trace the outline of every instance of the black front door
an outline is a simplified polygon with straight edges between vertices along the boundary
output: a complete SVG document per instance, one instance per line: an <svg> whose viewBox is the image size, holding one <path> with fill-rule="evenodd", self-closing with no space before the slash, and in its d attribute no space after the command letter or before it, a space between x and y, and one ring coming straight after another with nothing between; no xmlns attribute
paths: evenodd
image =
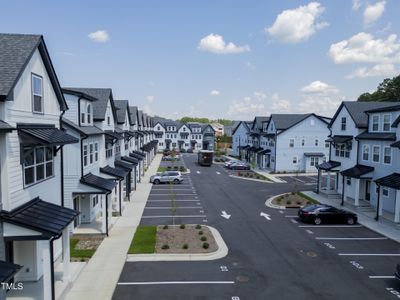
<svg viewBox="0 0 400 300"><path fill-rule="evenodd" d="M371 181L367 180L366 179L365 186L365 200L370 201L370 193Z"/></svg>

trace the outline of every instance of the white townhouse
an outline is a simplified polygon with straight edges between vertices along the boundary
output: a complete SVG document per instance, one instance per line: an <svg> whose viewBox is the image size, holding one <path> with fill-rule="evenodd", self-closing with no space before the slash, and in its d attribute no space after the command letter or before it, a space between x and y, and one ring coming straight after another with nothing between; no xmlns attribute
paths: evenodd
<svg viewBox="0 0 400 300"><path fill-rule="evenodd" d="M1 242L3 256L0 265L0 274L4 274L4 266L8 267L11 272L9 278L2 278L2 282L10 279L36 285L32 290L42 295L43 300L54 299L56 294L54 277L56 265L60 264L61 275L64 281L70 281L69 226L79 213L65 206L63 188L63 161L64 145L77 143L78 139L66 133L61 127L61 117L68 108L63 95L42 35L0 34L0 191L0 201L1 205L0 222L2 230ZM27 288L24 296L32 298ZM14 295L12 290L8 295Z"/></svg>
<svg viewBox="0 0 400 300"><path fill-rule="evenodd" d="M248 134L248 145L242 148L246 151L245 156L246 161L250 162L254 167L262 168L263 169L269 167L267 161L267 156L269 156L269 151L265 148L267 141L267 139L263 133L263 129L265 129L268 122L270 118L268 117L261 117L259 116L254 118L253 122L251 123L250 128Z"/></svg>
<svg viewBox="0 0 400 300"><path fill-rule="evenodd" d="M133 140L131 140L129 156L136 160L137 165L135 166L136 182L141 182L141 178L144 174L145 168L145 154L139 150L140 139L142 135L139 131L139 125L138 110L136 106L129 106L130 122L130 132L134 134L135 136Z"/></svg>
<svg viewBox="0 0 400 300"><path fill-rule="evenodd" d="M264 166L271 169L275 172L317 172L317 165L329 158L329 144L326 140L330 133L328 128L329 118L322 117L312 113L308 114L272 114L268 122L263 124L263 131L261 134L267 138L266 145L261 146L266 150L262 150L265 155L265 159Z"/></svg>
<svg viewBox="0 0 400 300"><path fill-rule="evenodd" d="M319 165L320 172L327 172L329 177L333 175L335 179L334 187L328 186L324 191L318 184L318 191L331 194L341 194L342 204L348 202L355 206L374 207L376 211L376 219L383 215L399 223L400 211L400 177L399 173L400 167L400 154L395 142L399 140L399 124L400 106L395 102L343 102L338 109L330 124L331 132L330 140L331 150L329 161Z"/></svg>
<svg viewBox="0 0 400 300"><path fill-rule="evenodd" d="M248 135L250 130L251 122L244 121L240 121L236 127L234 129L232 133L232 155L233 155L240 158L240 159L244 159L244 152L243 148L248 145Z"/></svg>
<svg viewBox="0 0 400 300"><path fill-rule="evenodd" d="M194 150L193 151L197 150L197 151L202 149L203 147L203 139L202 128L202 124L193 122L190 122L186 124L190 129L191 132L190 137L190 149Z"/></svg>

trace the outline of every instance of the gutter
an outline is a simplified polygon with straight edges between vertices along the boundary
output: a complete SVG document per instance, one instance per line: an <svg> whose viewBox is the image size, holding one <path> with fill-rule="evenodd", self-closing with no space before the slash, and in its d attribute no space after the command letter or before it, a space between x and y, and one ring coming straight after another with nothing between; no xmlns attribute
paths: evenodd
<svg viewBox="0 0 400 300"><path fill-rule="evenodd" d="M61 206L64 207L64 169L63 162L64 164L63 151L63 146L61 146L61 151L60 155L61 155L60 161L61 167L60 165L61 179ZM61 130L63 129L62 124L62 118L65 113L65 109L61 114L59 118L59 125Z"/></svg>

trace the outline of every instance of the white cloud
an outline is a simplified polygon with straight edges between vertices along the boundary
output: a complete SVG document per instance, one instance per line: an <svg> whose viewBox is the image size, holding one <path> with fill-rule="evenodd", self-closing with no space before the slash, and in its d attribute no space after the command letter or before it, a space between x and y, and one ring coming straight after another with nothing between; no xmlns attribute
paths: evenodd
<svg viewBox="0 0 400 300"><path fill-rule="evenodd" d="M358 11L362 5L362 1L360 0L353 0L352 8L354 11Z"/></svg>
<svg viewBox="0 0 400 300"><path fill-rule="evenodd" d="M146 97L146 98L149 103L153 103L155 99L155 97L151 95L147 96Z"/></svg>
<svg viewBox="0 0 400 300"><path fill-rule="evenodd" d="M278 15L274 23L271 27L265 29L266 32L275 39L284 43L296 43L307 40L318 31L329 25L327 22L319 22L318 20L324 11L324 7L318 2L311 2L307 5L298 7L298 8L290 10L285 10Z"/></svg>
<svg viewBox="0 0 400 300"><path fill-rule="evenodd" d="M210 95L215 96L219 96L220 95L220 91L216 90L212 90L210 93Z"/></svg>
<svg viewBox="0 0 400 300"><path fill-rule="evenodd" d="M227 45L226 43L221 35L211 33L207 36L201 39L198 46L198 49L202 51L210 52L220 54L235 54L239 53L248 52L250 51L250 47L248 45L238 46L237 46L231 42L230 41Z"/></svg>
<svg viewBox="0 0 400 300"><path fill-rule="evenodd" d="M376 22L382 15L385 10L386 1L380 1L376 3L369 5L365 8L363 16L364 22L364 26L369 26Z"/></svg>
<svg viewBox="0 0 400 300"><path fill-rule="evenodd" d="M106 30L97 30L99 31L91 32L88 36L89 38L94 41L99 42L104 42L102 43L109 41L109 36Z"/></svg>
<svg viewBox="0 0 400 300"><path fill-rule="evenodd" d="M351 37L350 39L341 41L331 45L328 54L336 64L355 63L393 63L400 62L400 44L397 40L397 34L390 34L387 39L374 39L374 36L368 33L362 32Z"/></svg>
<svg viewBox="0 0 400 300"><path fill-rule="evenodd" d="M334 86L328 84L318 80L311 82L309 85L305 86L301 89L302 92L306 94L338 94L338 89Z"/></svg>
<svg viewBox="0 0 400 300"><path fill-rule="evenodd" d="M340 91L334 86L328 84L318 80L312 82L308 85L302 88L301 87L302 96L302 100L299 104L297 110L303 113L309 113L313 112L322 115L327 116L331 116L335 112L337 108L344 99L344 97L340 95Z"/></svg>
<svg viewBox="0 0 400 300"><path fill-rule="evenodd" d="M271 96L271 113L287 113L291 111L291 106L290 102L284 99L281 99L279 95L276 93Z"/></svg>
<svg viewBox="0 0 400 300"><path fill-rule="evenodd" d="M364 67L356 69L353 73L345 77L348 79L360 78L373 77L381 77L394 76L399 74L400 70L396 68L394 64L380 64L376 65L371 68Z"/></svg>
<svg viewBox="0 0 400 300"><path fill-rule="evenodd" d="M386 1L381 1L371 5L368 5L364 11L363 16L364 26L369 26L375 22L381 17L384 12L386 3Z"/></svg>

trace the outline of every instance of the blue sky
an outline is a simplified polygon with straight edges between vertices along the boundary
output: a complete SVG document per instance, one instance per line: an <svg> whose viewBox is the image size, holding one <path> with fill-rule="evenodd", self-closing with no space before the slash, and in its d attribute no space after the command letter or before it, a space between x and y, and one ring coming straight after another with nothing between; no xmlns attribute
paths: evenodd
<svg viewBox="0 0 400 300"><path fill-rule="evenodd" d="M129 99L132 105L137 105L149 113L175 118L187 115L215 118L250 119L256 115L284 112L314 112L329 116L333 114L341 100L355 100L361 92L374 90L383 78L392 77L400 73L400 40L397 35L400 31L400 0L377 1L373 0L309 1L210 1L151 1L23 1L15 0L2 2L1 32L14 33L38 33L43 34L62 86L91 87L112 87L115 99Z"/></svg>

